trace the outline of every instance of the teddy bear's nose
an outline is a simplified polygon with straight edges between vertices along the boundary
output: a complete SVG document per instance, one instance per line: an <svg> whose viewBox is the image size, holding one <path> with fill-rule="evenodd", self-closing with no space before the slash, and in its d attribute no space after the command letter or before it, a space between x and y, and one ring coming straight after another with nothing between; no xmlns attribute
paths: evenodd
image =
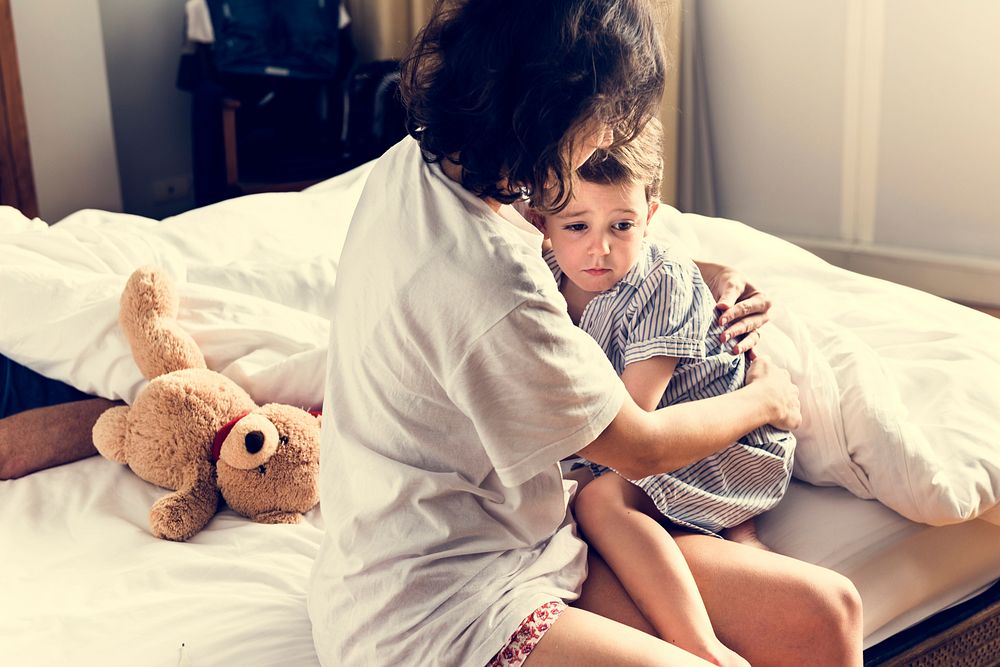
<svg viewBox="0 0 1000 667"><path fill-rule="evenodd" d="M263 446L265 438L263 433L260 431L250 431L245 436L245 447L248 453L255 454L261 450Z"/></svg>

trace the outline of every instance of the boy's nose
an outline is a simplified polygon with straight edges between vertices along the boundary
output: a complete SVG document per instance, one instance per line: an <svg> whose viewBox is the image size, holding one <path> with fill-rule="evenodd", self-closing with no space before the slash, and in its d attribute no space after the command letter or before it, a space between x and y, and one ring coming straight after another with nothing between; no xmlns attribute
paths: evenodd
<svg viewBox="0 0 1000 667"><path fill-rule="evenodd" d="M608 241L605 237L601 237L595 240L596 241L590 245L590 255L607 255L610 251L610 246Z"/></svg>

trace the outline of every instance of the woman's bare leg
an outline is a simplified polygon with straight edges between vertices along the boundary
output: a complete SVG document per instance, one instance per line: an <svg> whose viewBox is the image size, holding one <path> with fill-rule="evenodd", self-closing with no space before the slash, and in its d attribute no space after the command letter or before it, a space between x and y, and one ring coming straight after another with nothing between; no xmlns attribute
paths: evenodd
<svg viewBox="0 0 1000 667"><path fill-rule="evenodd" d="M708 536L675 532L675 538L694 576L717 634L723 642L743 656L755 667L775 665L809 665L839 667L855 667L862 662L862 616L861 601L856 589L848 579L827 569L771 552ZM650 634L656 632L625 592L620 582L604 561L591 550L588 578L576 606Z"/></svg>
<svg viewBox="0 0 1000 667"><path fill-rule="evenodd" d="M687 666L707 667L709 663L653 636L652 629L639 612L613 573L599 557L592 554L589 559L589 573L580 599L562 614L542 637L525 662L525 667L544 667L548 665L578 665L618 667Z"/></svg>
<svg viewBox="0 0 1000 667"><path fill-rule="evenodd" d="M827 569L775 553L708 536L689 533L675 533L675 538L695 578L716 632L720 639L756 667L779 665L800 665L840 667L856 667L862 664L862 611L860 598L853 584L845 577Z"/></svg>
<svg viewBox="0 0 1000 667"><path fill-rule="evenodd" d="M27 410L0 420L0 480L15 479L39 470L67 463L97 454L93 445L91 431L98 417L106 410L122 403L99 398L94 398Z"/></svg>

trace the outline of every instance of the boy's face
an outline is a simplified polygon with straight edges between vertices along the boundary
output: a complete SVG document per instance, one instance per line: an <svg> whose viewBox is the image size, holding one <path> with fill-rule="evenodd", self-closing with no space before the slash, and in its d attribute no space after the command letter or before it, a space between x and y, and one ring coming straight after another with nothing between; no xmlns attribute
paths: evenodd
<svg viewBox="0 0 1000 667"><path fill-rule="evenodd" d="M585 292L603 292L613 287L635 265L640 253L643 239L647 234L649 221L657 205L647 203L643 184L607 185L578 180L574 185L574 194L567 207L557 214L548 214L542 222L545 235L550 241L557 261L567 279Z"/></svg>

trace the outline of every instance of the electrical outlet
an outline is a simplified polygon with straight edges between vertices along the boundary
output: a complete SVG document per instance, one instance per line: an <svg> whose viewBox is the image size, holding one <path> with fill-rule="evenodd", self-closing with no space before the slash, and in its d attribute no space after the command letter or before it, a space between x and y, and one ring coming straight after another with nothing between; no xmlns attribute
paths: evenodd
<svg viewBox="0 0 1000 667"><path fill-rule="evenodd" d="M154 203L165 203L188 197L191 191L191 177L187 174L158 180L153 183L153 197Z"/></svg>

